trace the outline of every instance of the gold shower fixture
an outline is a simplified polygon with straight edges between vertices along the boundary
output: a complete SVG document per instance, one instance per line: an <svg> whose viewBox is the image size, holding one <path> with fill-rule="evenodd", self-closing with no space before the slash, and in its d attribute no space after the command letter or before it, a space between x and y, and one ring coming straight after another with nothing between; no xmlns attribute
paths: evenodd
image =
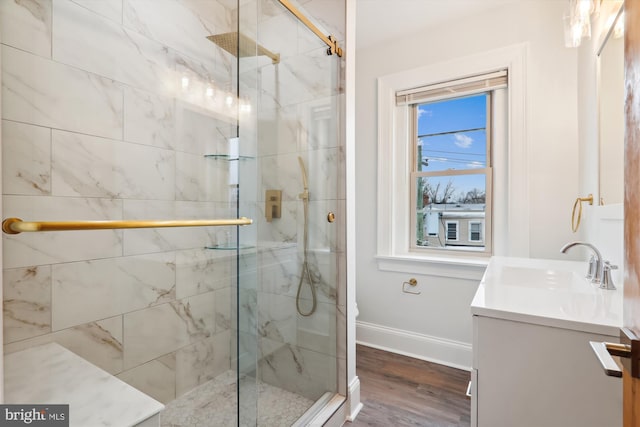
<svg viewBox="0 0 640 427"><path fill-rule="evenodd" d="M280 55L269 50L258 44L252 39L238 32L229 32L215 35L207 36L207 39L211 41L226 51L237 57L243 57L266 56L270 58L273 64L278 64L280 61Z"/></svg>

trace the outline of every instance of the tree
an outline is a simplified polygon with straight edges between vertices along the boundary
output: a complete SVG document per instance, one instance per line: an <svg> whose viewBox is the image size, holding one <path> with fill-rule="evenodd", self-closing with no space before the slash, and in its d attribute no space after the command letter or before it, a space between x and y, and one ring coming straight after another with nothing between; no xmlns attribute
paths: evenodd
<svg viewBox="0 0 640 427"><path fill-rule="evenodd" d="M474 188L465 194L461 194L457 202L463 203L474 204L478 204L485 203L486 199L486 192L478 188Z"/></svg>
<svg viewBox="0 0 640 427"><path fill-rule="evenodd" d="M441 181L438 181L434 184L428 180L425 179L425 183L423 189L423 193L428 199L428 203L438 204L447 203L452 197L456 191L456 189L453 183L453 181L451 178L443 187Z"/></svg>

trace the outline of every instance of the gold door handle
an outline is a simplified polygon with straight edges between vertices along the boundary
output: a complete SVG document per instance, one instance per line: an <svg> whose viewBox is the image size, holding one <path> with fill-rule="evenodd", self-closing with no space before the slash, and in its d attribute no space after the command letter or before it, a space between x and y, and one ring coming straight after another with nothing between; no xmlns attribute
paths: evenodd
<svg viewBox="0 0 640 427"><path fill-rule="evenodd" d="M621 328L620 333L620 339L621 343L597 342L590 341L590 345L599 361L607 376L622 377L623 372L615 361L612 356L616 356L620 357L625 370L629 372L633 378L640 378L640 341L630 329L626 328Z"/></svg>

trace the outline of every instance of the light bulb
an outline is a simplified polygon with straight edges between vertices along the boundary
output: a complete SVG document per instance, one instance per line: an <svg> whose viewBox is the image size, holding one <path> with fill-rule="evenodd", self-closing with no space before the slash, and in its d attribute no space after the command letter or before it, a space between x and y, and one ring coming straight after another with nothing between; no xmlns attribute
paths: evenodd
<svg viewBox="0 0 640 427"><path fill-rule="evenodd" d="M187 76L183 76L181 80L182 87L183 89L187 89L189 85L189 78Z"/></svg>
<svg viewBox="0 0 640 427"><path fill-rule="evenodd" d="M226 105L230 107L233 103L233 97L230 93L226 95L225 101Z"/></svg>
<svg viewBox="0 0 640 427"><path fill-rule="evenodd" d="M209 85L206 89L206 93L205 91L207 97L212 98L214 94L214 91L212 87L210 86Z"/></svg>
<svg viewBox="0 0 640 427"><path fill-rule="evenodd" d="M593 10L594 6L593 0L579 0L578 6L578 10L579 16L583 18L584 19L588 19L590 14Z"/></svg>

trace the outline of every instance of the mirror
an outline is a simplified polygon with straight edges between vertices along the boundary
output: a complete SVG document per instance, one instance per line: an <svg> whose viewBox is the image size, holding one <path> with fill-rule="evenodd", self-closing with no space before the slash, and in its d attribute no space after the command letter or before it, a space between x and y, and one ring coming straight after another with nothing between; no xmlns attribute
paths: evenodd
<svg viewBox="0 0 640 427"><path fill-rule="evenodd" d="M620 29L624 20L622 5L620 7L611 23L598 53L599 69L599 187L600 205L623 203L624 175L624 38Z"/></svg>

